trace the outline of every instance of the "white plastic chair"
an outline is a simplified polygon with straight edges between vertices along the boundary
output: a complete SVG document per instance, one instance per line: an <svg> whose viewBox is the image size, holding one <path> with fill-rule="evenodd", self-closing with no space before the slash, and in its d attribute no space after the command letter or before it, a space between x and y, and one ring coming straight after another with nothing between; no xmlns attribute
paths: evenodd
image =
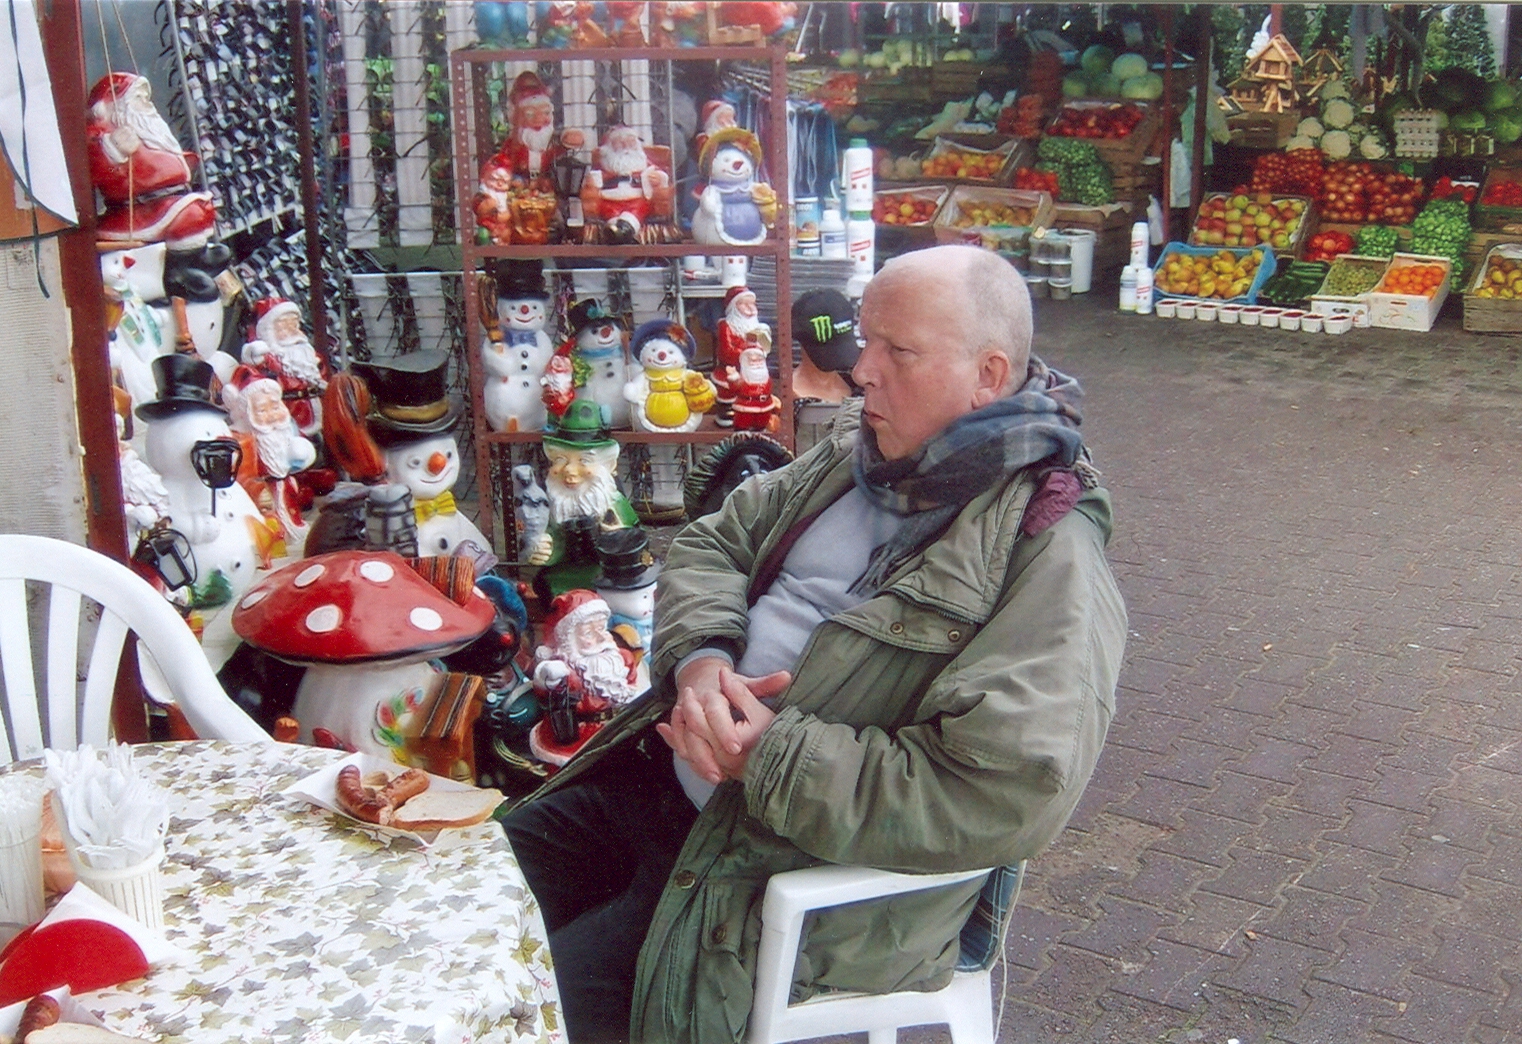
<svg viewBox="0 0 1522 1044"><path fill-rule="evenodd" d="M995 1036L991 971L1000 953L1025 866L1010 869L1012 888L990 930L989 955L971 970L956 970L948 986L935 992L906 991L888 994L828 993L792 1005L788 1002L805 916L814 910L960 883L989 875L989 870L927 875L903 874L856 866L825 865L777 874L770 879L764 899L755 991L748 1035L749 1044L774 1044L845 1033L866 1033L870 1044L895 1044L898 1028L932 1024L948 1024L954 1044L993 1044Z"/></svg>
<svg viewBox="0 0 1522 1044"><path fill-rule="evenodd" d="M188 722L201 738L248 742L273 739L225 694L189 627L157 591L128 568L97 552L63 541L28 535L0 535L0 663L3 667L4 697L0 704L0 755L19 761L39 756L44 748L71 749L84 742L101 747L109 739L112 697L127 632L136 632L140 648L149 652ZM45 635L35 643L45 651L41 693L31 655L34 645L27 595L27 581L50 585ZM101 615L88 656L82 693L78 676L82 596L101 604Z"/></svg>

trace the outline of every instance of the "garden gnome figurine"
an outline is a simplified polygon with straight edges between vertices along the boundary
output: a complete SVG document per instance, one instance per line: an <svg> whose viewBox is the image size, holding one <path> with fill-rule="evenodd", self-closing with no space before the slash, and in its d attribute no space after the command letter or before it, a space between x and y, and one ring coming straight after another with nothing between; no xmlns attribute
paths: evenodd
<svg viewBox="0 0 1522 1044"><path fill-rule="evenodd" d="M302 328L300 308L283 297L264 298L255 304L256 338L242 346L242 361L280 383L285 401L302 434L310 439L321 435L322 396L330 375L324 362Z"/></svg>
<svg viewBox="0 0 1522 1044"><path fill-rule="evenodd" d="M551 596L576 587L589 587L596 570L595 536L598 532L637 524L638 516L617 485L619 446L604 426L596 403L577 399L543 440L543 449L549 462L544 481L550 504L551 551L544 568L535 579L543 596Z"/></svg>
<svg viewBox="0 0 1522 1044"><path fill-rule="evenodd" d="M650 550L648 534L639 526L600 533L595 541L600 570L594 582L594 589L610 608L610 628L617 633L627 627L638 641L632 643L649 655L652 641L655 591L660 569Z"/></svg>
<svg viewBox="0 0 1522 1044"><path fill-rule="evenodd" d="M245 490L228 476L230 484L217 490L213 514L213 494L196 471L193 455L198 445L218 440L235 445L225 410L211 400L210 388L214 375L210 364L192 355L174 353L157 357L152 364L159 390L158 398L138 407L135 415L147 425L145 461L160 476L169 498L169 511L173 527L187 537L197 562L198 579L192 602L206 608L240 596L253 581L256 568L265 563L276 536Z"/></svg>
<svg viewBox="0 0 1522 1044"><path fill-rule="evenodd" d="M477 575L487 573L498 562L482 532L457 507L452 490L460 472L459 449L452 432L460 413L447 399L448 352L427 349L382 362L355 363L354 368L370 390L373 411L367 420L370 433L383 450L389 482L405 486L410 493L416 520L418 551L422 557L461 555L474 563Z"/></svg>
<svg viewBox="0 0 1522 1044"><path fill-rule="evenodd" d="M280 383L251 368L243 365L233 372L231 382L223 386L222 399L229 412L232 428L243 449L239 480L265 514L279 523L284 534L288 554L300 555L307 529L301 514L301 489L294 475L315 463L316 447L301 433L283 399Z"/></svg>
<svg viewBox="0 0 1522 1044"><path fill-rule="evenodd" d="M576 397L595 401L602 410L604 424L613 429L624 429L630 426L628 401L623 398L623 388L628 379L628 364L624 344L624 324L607 312L597 300L588 297L572 306L567 316L573 345L573 358L585 366L586 378L576 389Z"/></svg>
<svg viewBox="0 0 1522 1044"><path fill-rule="evenodd" d="M546 330L549 294L539 261L505 262L498 268L498 312L503 339L482 341L482 356L486 379L483 391L485 412L489 427L498 432L537 431L545 429L547 419L540 381L555 348Z"/></svg>
<svg viewBox="0 0 1522 1044"><path fill-rule="evenodd" d="M716 405L716 394L712 383L701 374L688 368L687 362L697 348L687 328L666 319L656 319L641 325L632 338L631 349L639 359L640 369L625 385L624 396L632 405L631 417L636 430L659 432L692 432L701 424L702 415Z"/></svg>
<svg viewBox="0 0 1522 1044"><path fill-rule="evenodd" d="M106 205L97 223L96 236L106 242L163 242L174 252L197 252L208 244L215 229L216 209L210 193L191 191L193 154L186 152L152 102L150 80L134 73L114 72L103 77L90 92L86 133L91 179Z"/></svg>
<svg viewBox="0 0 1522 1044"><path fill-rule="evenodd" d="M728 426L735 393L730 384L730 372L738 372L741 353L748 346L761 345L761 335L765 336L765 348L770 346L770 329L760 320L755 293L742 285L730 287L724 297L725 317L717 322L713 377L718 397L719 409L716 421L721 426Z"/></svg>
<svg viewBox="0 0 1522 1044"><path fill-rule="evenodd" d="M693 218L693 237L696 242L714 245L754 245L763 242L776 217L776 193L768 184L757 180L757 171L762 160L761 144L753 133L737 127L721 129L709 135L701 151L699 167L709 182L700 197L698 209Z"/></svg>

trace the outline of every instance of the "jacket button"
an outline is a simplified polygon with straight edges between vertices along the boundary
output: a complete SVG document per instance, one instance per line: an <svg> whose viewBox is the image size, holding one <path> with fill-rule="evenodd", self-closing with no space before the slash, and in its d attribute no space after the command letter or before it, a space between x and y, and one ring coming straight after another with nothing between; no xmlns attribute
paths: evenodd
<svg viewBox="0 0 1522 1044"><path fill-rule="evenodd" d="M695 873L689 870L681 870L676 873L673 878L673 882L678 888L683 890L690 889L696 883L696 877Z"/></svg>
<svg viewBox="0 0 1522 1044"><path fill-rule="evenodd" d="M903 623L895 620L889 627L890 634L898 635L903 633L905 629Z"/></svg>
<svg viewBox="0 0 1522 1044"><path fill-rule="evenodd" d="M722 945L727 937L727 927L722 924L714 927L711 933L711 940L714 945Z"/></svg>
<svg viewBox="0 0 1522 1044"><path fill-rule="evenodd" d="M962 636L961 631L956 629L948 631L947 636L948 640L954 643L959 642Z"/></svg>

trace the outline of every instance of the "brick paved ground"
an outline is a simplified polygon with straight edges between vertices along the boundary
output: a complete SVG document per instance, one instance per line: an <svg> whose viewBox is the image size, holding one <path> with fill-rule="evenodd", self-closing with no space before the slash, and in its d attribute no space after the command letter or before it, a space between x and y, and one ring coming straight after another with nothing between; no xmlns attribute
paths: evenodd
<svg viewBox="0 0 1522 1044"><path fill-rule="evenodd" d="M1088 387L1086 431L1117 502L1119 529L1110 553L1132 614L1116 722L1095 778L1066 835L1033 865L1008 944L1010 987L1000 1039L1013 1042L1288 1042L1298 1044L1522 1043L1522 638L1522 491L1514 474L1522 445L1522 339L1468 336L1450 319L1430 336L1359 330L1341 338L1117 316L1103 299L1040 303L1038 350Z"/></svg>

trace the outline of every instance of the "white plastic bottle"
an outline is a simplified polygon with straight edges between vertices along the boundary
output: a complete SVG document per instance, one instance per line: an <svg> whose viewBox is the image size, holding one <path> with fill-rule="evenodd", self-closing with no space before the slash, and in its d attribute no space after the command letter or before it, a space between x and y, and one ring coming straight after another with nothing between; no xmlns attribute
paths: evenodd
<svg viewBox="0 0 1522 1044"><path fill-rule="evenodd" d="M1134 223L1131 232L1129 265L1139 268L1148 266L1149 244L1149 225L1147 221L1143 220Z"/></svg>
<svg viewBox="0 0 1522 1044"><path fill-rule="evenodd" d="M873 208L873 152L864 138L853 138L843 157L843 182L845 186L845 210L854 216L859 213L870 213Z"/></svg>
<svg viewBox="0 0 1522 1044"><path fill-rule="evenodd" d="M1135 312L1137 308L1137 286L1138 270L1137 266L1128 264L1122 270L1120 281L1119 308L1121 312Z"/></svg>
<svg viewBox="0 0 1522 1044"><path fill-rule="evenodd" d="M853 212L845 226L847 253L854 263L853 272L870 278L875 270L875 223L868 212Z"/></svg>
<svg viewBox="0 0 1522 1044"><path fill-rule="evenodd" d="M825 208L819 227L821 256L825 258L844 259L848 257L846 225L837 206L831 205Z"/></svg>
<svg viewBox="0 0 1522 1044"><path fill-rule="evenodd" d="M1150 315L1153 311L1153 296L1154 286L1152 269L1144 265L1136 271L1136 313L1142 315Z"/></svg>

